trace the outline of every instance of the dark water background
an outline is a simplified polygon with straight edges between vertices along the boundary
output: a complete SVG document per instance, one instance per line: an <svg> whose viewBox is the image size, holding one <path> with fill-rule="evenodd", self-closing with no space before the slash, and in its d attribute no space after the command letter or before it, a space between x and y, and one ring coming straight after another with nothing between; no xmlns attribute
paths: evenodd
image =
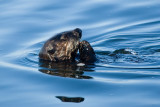
<svg viewBox="0 0 160 107"><path fill-rule="evenodd" d="M160 27L160 0L78 0L0 0L0 80L0 107L82 107L160 107ZM89 41L95 50L99 61L92 65L79 66L58 64L45 66L39 66L38 55L40 49L45 41L57 33L68 30L71 30L78 27L83 30L83 35L82 39ZM128 50L131 54L118 53L115 57L108 54L120 49ZM48 68L55 68L49 70Z"/></svg>

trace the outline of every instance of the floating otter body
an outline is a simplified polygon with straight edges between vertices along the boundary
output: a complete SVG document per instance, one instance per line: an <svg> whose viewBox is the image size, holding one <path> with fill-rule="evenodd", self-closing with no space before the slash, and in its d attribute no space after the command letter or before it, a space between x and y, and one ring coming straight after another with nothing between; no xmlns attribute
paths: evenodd
<svg viewBox="0 0 160 107"><path fill-rule="evenodd" d="M74 61L77 54L79 44L82 34L82 33L81 29L77 28L71 31L61 32L63 33L58 34L46 41L46 42L43 46L39 54L39 58L45 60L56 62L68 61L70 62Z"/></svg>

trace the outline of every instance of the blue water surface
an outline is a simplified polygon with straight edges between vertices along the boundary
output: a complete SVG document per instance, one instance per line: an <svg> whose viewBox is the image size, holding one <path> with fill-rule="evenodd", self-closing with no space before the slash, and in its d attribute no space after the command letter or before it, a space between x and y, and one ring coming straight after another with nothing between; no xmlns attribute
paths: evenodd
<svg viewBox="0 0 160 107"><path fill-rule="evenodd" d="M160 0L78 0L0 0L0 80L0 107L160 107L160 37ZM77 28L81 28L83 32L82 36L82 40L86 40L90 42L96 53L98 61L93 64L82 66L56 64L52 66L49 64L44 66L39 64L38 54L45 41L54 35L61 32L74 29ZM116 53L116 55L110 55L120 48L130 52L130 54L122 53Z"/></svg>

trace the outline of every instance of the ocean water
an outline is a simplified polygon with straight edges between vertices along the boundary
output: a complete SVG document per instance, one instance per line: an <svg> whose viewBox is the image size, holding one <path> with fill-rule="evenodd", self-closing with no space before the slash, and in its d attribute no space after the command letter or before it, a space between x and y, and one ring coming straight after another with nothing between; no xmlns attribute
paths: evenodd
<svg viewBox="0 0 160 107"><path fill-rule="evenodd" d="M0 107L160 107L160 36L160 0L78 0L0 0L0 80ZM98 60L93 64L87 64L83 66L79 66L71 64L40 64L38 57L38 54L45 41L54 35L61 32L74 29L77 28L81 28L83 32L82 36L82 40L86 40L90 42L95 51Z"/></svg>

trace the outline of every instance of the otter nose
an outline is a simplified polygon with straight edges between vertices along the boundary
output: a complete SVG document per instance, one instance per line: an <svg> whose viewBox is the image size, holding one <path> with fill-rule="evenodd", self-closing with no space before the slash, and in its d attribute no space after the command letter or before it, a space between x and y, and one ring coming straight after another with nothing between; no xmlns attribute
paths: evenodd
<svg viewBox="0 0 160 107"><path fill-rule="evenodd" d="M73 30L79 34L79 38L81 38L82 34L82 30L79 28L77 28Z"/></svg>

